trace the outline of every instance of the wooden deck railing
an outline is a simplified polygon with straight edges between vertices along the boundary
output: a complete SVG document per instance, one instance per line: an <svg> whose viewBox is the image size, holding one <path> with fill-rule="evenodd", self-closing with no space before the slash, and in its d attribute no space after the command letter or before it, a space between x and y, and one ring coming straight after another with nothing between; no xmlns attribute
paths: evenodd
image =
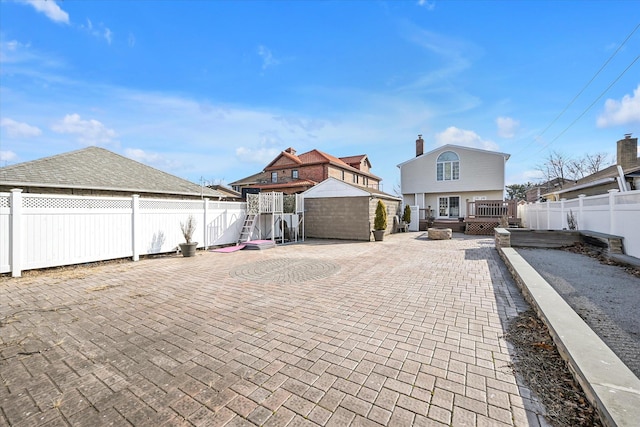
<svg viewBox="0 0 640 427"><path fill-rule="evenodd" d="M477 200L473 201L467 202L467 218L500 218L506 215L508 219L517 219L517 202L514 200Z"/></svg>

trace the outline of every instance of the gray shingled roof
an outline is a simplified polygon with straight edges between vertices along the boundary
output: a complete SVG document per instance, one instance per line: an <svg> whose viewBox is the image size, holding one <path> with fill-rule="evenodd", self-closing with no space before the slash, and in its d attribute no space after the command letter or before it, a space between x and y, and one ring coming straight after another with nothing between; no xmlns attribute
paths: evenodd
<svg viewBox="0 0 640 427"><path fill-rule="evenodd" d="M88 148L0 168L0 183L4 185L49 187L58 188L80 188L85 189L185 195L215 197L225 197L222 193L206 187L202 188L198 185L189 181L167 173L99 147L88 147Z"/></svg>

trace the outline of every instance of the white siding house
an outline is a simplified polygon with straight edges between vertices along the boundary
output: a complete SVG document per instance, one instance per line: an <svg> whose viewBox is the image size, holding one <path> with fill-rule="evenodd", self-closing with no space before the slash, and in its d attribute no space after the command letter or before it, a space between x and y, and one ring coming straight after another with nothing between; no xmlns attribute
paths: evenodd
<svg viewBox="0 0 640 427"><path fill-rule="evenodd" d="M420 135L416 143L416 157L399 164L401 178L401 191L404 203L421 208L421 219L428 215L438 218L461 218L467 215L467 202L479 200L503 200L505 181L505 164L510 156L509 154L454 145L445 145L426 153L422 153L423 141Z"/></svg>

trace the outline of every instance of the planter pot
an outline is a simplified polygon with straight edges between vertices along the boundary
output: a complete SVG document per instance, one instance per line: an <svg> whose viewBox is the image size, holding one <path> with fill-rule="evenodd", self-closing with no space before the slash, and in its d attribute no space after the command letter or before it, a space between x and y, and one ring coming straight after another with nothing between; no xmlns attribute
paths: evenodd
<svg viewBox="0 0 640 427"><path fill-rule="evenodd" d="M383 241L385 230L374 230L373 232L375 241Z"/></svg>
<svg viewBox="0 0 640 427"><path fill-rule="evenodd" d="M190 243L183 243L179 244L180 249L184 257L191 257L195 255L196 249L198 243L197 242L194 242Z"/></svg>

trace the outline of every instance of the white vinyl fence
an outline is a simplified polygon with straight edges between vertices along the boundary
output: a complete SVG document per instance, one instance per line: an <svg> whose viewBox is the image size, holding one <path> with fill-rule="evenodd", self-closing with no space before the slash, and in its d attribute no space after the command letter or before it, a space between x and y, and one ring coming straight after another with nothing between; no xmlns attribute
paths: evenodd
<svg viewBox="0 0 640 427"><path fill-rule="evenodd" d="M622 236L625 254L640 258L640 190L621 192L617 190L610 190L608 194L592 196L580 196L576 199L528 204L519 206L517 215L522 219L524 227L541 230L555 230L568 229L568 215L572 214L577 221L577 229L586 230Z"/></svg>
<svg viewBox="0 0 640 427"><path fill-rule="evenodd" d="M135 195L129 198L65 196L44 194L24 194L18 189L9 193L0 193L0 273L12 272L13 277L20 276L22 270L92 262L127 257L137 261L140 255L164 253L176 251L179 243L185 242L179 225L192 214L198 223L193 237L199 248L236 243L245 217L246 203L199 200L147 199Z"/></svg>

